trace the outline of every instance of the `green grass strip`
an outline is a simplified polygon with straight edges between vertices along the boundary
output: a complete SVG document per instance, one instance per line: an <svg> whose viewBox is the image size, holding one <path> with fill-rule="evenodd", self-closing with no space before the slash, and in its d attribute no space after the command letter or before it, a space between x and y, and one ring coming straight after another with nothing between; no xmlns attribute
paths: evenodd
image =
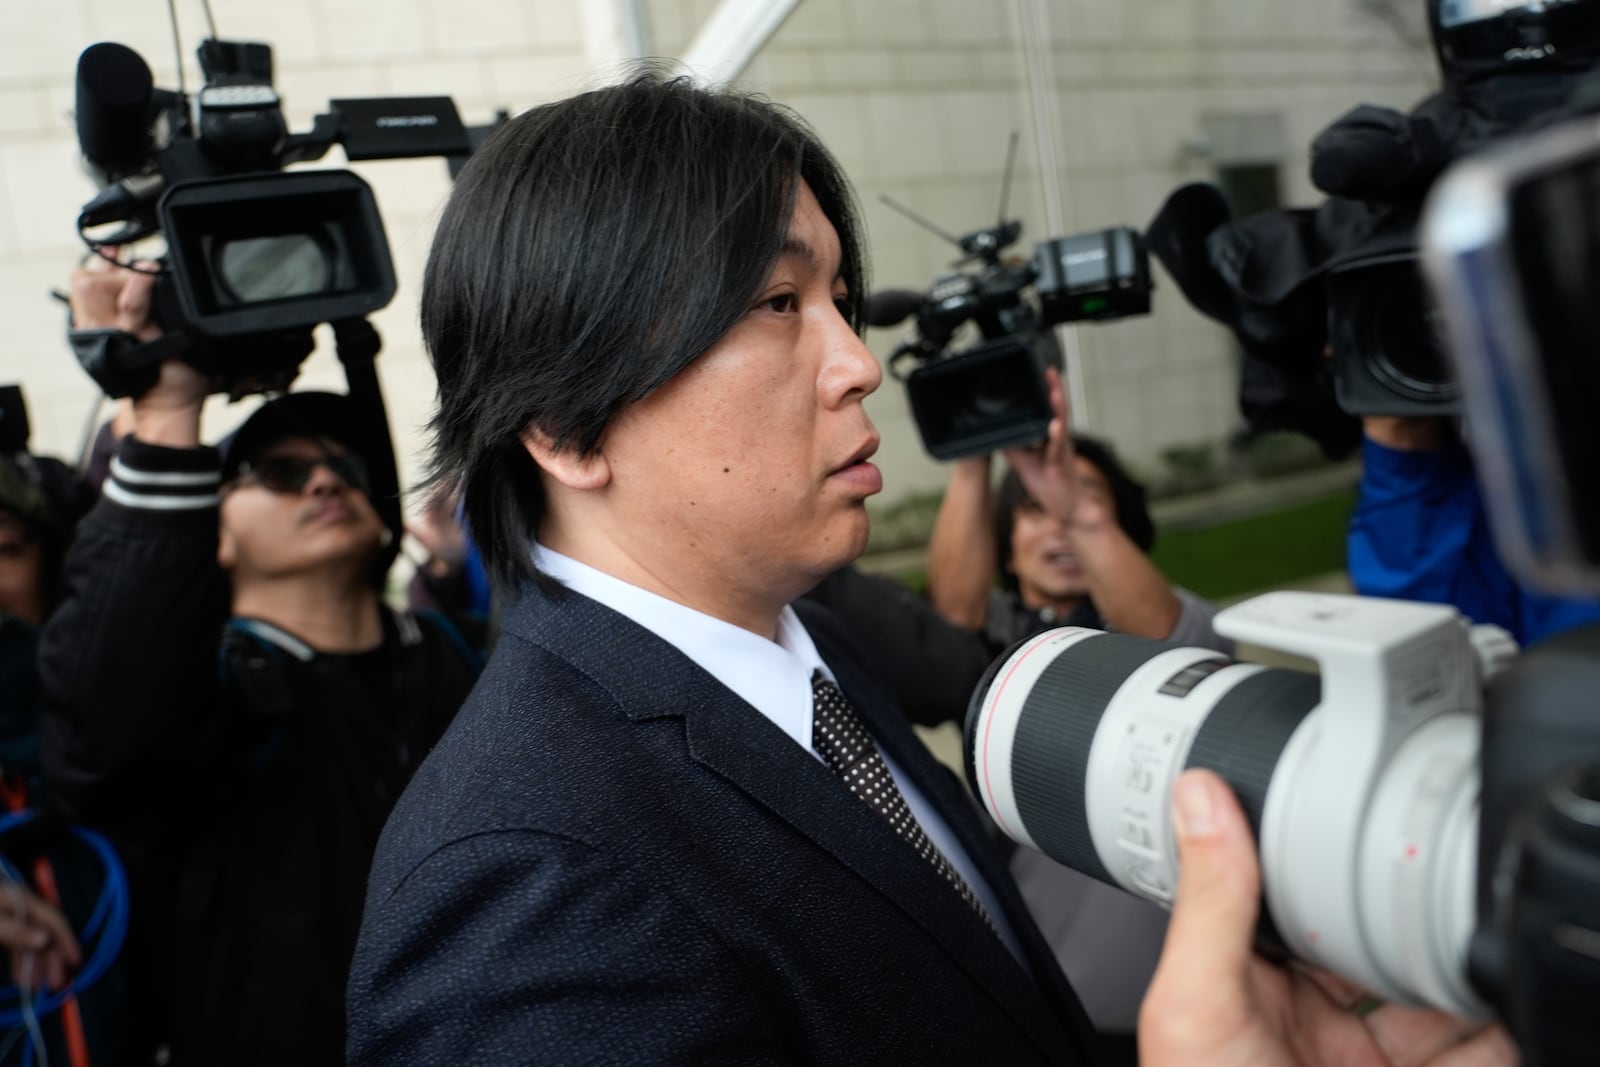
<svg viewBox="0 0 1600 1067"><path fill-rule="evenodd" d="M1353 489L1277 511L1252 516L1205 527L1160 530L1151 556L1170 581L1214 600L1232 597L1344 569L1346 560L1345 541L1349 518L1357 499Z"/></svg>

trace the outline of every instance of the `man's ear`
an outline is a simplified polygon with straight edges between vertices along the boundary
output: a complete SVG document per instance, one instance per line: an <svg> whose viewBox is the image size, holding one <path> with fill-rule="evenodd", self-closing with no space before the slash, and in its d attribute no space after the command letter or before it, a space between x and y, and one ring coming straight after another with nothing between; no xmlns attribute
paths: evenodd
<svg viewBox="0 0 1600 1067"><path fill-rule="evenodd" d="M535 463L549 476L562 486L575 490L593 490L602 488L610 482L609 466L602 452L598 450L583 456L574 448L555 448L549 435L535 425L529 425L519 435L521 442Z"/></svg>

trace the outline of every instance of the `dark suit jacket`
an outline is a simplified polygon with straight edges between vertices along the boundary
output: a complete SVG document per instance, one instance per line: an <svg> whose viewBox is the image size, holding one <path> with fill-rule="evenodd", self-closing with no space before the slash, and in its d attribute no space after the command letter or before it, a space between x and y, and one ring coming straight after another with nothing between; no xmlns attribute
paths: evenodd
<svg viewBox="0 0 1600 1067"><path fill-rule="evenodd" d="M629 620L575 592L551 597L530 586L504 618L501 640L475 692L396 807L377 851L349 989L350 1061L355 1064L648 1063L1089 1063L1095 1058L1093 1033L955 780L928 755L823 610L796 605L816 645L881 745L942 811L997 893L1027 952L1026 971L950 887L822 764L677 650Z"/></svg>

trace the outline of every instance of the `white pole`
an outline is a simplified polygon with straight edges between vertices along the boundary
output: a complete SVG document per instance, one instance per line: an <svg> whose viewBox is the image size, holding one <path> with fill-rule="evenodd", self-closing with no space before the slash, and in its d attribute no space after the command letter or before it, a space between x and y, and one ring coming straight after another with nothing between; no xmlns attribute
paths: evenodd
<svg viewBox="0 0 1600 1067"><path fill-rule="evenodd" d="M788 18L800 0L723 0L703 25L680 60L692 77L707 87L723 85L736 79Z"/></svg>
<svg viewBox="0 0 1600 1067"><path fill-rule="evenodd" d="M613 71L628 61L649 55L653 48L648 23L641 0L584 0L580 5L586 64L591 71Z"/></svg>
<svg viewBox="0 0 1600 1067"><path fill-rule="evenodd" d="M1065 235L1068 227L1061 192L1064 180L1058 165L1057 148L1058 114L1047 0L1016 0L1019 34L1024 52L1028 91L1048 235L1052 237ZM1063 325L1056 328L1065 361L1065 386L1070 401L1072 426L1075 431L1088 431L1094 426L1087 395L1085 373L1076 326Z"/></svg>

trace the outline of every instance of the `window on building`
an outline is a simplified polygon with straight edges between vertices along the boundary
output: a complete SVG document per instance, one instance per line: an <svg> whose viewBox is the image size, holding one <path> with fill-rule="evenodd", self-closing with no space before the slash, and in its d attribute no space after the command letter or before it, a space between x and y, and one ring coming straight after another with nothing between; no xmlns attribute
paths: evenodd
<svg viewBox="0 0 1600 1067"><path fill-rule="evenodd" d="M1277 163L1222 163L1217 167L1217 183L1228 202L1236 219L1244 218L1282 206L1280 167Z"/></svg>

